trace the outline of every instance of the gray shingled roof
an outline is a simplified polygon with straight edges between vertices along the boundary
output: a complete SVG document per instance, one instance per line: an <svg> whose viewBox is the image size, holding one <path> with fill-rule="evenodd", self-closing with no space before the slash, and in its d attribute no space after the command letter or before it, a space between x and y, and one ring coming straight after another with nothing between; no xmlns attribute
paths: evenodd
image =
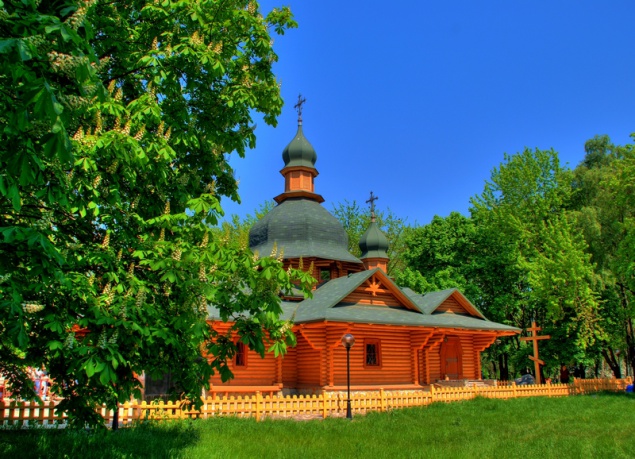
<svg viewBox="0 0 635 459"><path fill-rule="evenodd" d="M481 318L485 319L484 316L477 307L472 304L458 289L453 288L440 291L430 292L423 295L419 294L408 288L401 288L401 290L417 304L424 313L431 314L448 298L455 292L459 294L462 298L465 301L478 313Z"/></svg>
<svg viewBox="0 0 635 459"><path fill-rule="evenodd" d="M249 234L249 245L253 252L258 251L262 256L270 255L275 243L279 251L283 249L285 259L305 257L315 257L323 259L361 263L361 261L348 252L348 236L339 221L318 203L312 200L294 198L290 198L275 207L253 226Z"/></svg>
<svg viewBox="0 0 635 459"><path fill-rule="evenodd" d="M374 269L353 274L327 282L315 291L312 298L297 302L282 301L283 317L286 321L292 318L296 324L325 321L413 326L468 329L473 330L487 330L520 332L520 329L473 316L453 313L434 313L435 309L452 294L460 291L452 289L420 295L407 288L399 290L413 301L409 306L418 309L418 311L401 307L391 307L344 303L345 298L366 280L380 270ZM209 307L210 318L218 318L218 311ZM382 271L383 282L390 283L394 287L399 289Z"/></svg>

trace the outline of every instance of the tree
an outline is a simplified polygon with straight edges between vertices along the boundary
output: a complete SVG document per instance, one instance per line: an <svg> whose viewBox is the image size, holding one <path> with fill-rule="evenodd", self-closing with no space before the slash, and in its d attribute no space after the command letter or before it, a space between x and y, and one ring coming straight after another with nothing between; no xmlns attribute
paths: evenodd
<svg viewBox="0 0 635 459"><path fill-rule="evenodd" d="M456 212L452 212L448 217L435 216L429 224L412 229L405 238L404 245L403 260L406 268L396 276L399 283L422 293L450 288L458 288L471 299L480 295L474 288L476 284L469 281L472 264L475 253L475 233L476 229L472 220Z"/></svg>
<svg viewBox="0 0 635 459"><path fill-rule="evenodd" d="M633 283L632 261L635 255L632 242L634 233L635 203L633 199L634 157L633 145L618 146L613 144L608 136L596 136L585 143L586 156L574 171L574 193L573 210L577 217L578 227L588 244L588 250L596 272L601 281L601 298L600 309L603 325L606 332L597 349L617 377L621 376L621 360L624 356L628 364L635 372L635 346L633 297L635 290Z"/></svg>
<svg viewBox="0 0 635 459"><path fill-rule="evenodd" d="M594 357L590 351L604 332L599 321L598 283L590 257L586 254L587 243L575 230L576 216L568 211L572 198L572 173L560 165L556 151L527 150L516 155L505 157L505 163L493 171L491 180L486 185L483 194L472 199L472 214L485 234L500 247L498 260L510 263L516 279L508 278L507 299L514 300L514 325L524 329L533 318L544 325L545 331L553 337L545 346L545 356L550 357L552 367L563 361L591 362Z"/></svg>
<svg viewBox="0 0 635 459"><path fill-rule="evenodd" d="M258 112L272 125L283 106L271 65L277 60L269 31L281 34L295 23L288 8L275 9L263 18L256 1L79 1L39 2L0 2L2 38L0 42L0 115L3 127L0 136L0 309L0 371L7 374L15 390L28 397L33 395L22 369L45 364L54 380L53 391L65 397L58 409L68 412L75 425L102 423L93 406L105 402L111 407L139 392L137 374L146 371L156 374L171 370L179 391L196 402L212 371L219 371L224 379L231 377L226 362L237 349L228 336L215 336L206 322L208 302L220 308L222 319L236 321L232 331L257 352L283 352L294 337L280 320L279 290L291 289L293 281L309 282L308 274L283 270L280 261L269 258L257 259L245 248L222 244L210 229L222 213L221 198L237 199L237 184L227 160L232 151L242 156L255 142L252 113Z"/></svg>
<svg viewBox="0 0 635 459"><path fill-rule="evenodd" d="M376 211L376 220L378 225L387 237L389 243L388 252L389 257L388 270L388 274L399 272L403 267L402 254L404 237L407 233L410 227L405 224L405 219L401 219L396 216L389 209L386 211ZM359 246L359 241L361 237L369 227L371 217L369 212L364 212L355 200L351 202L346 200L342 203L339 203L333 207L333 214L340 222L348 234L349 244L348 251L358 257L362 255Z"/></svg>

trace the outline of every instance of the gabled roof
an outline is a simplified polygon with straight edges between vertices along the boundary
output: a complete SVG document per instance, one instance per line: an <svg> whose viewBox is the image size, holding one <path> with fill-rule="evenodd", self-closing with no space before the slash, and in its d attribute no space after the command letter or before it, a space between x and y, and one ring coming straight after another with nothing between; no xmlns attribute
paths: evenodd
<svg viewBox="0 0 635 459"><path fill-rule="evenodd" d="M323 321L420 326L518 332L517 328L489 321L456 289L452 289L420 295L409 289L401 289L378 268L335 279L328 282L314 292L313 298L294 304L295 324ZM343 301L354 291L374 275L381 281L399 301L402 307L380 306L357 303L347 303ZM434 312L447 298L454 298L470 315L459 314L448 312Z"/></svg>
<svg viewBox="0 0 635 459"><path fill-rule="evenodd" d="M342 302L351 293L374 275L386 285L403 306L401 309L410 310L420 314L421 312L417 305L394 284L380 269L377 268L372 270L368 270L342 277L334 279L324 284L314 292L313 297L305 300L299 303L295 321L298 323L319 320L326 320L328 315L342 313L333 313L329 310L339 306L343 306ZM383 309L397 309L391 307L383 306L374 306ZM370 305L361 305L360 308L371 307Z"/></svg>
<svg viewBox="0 0 635 459"><path fill-rule="evenodd" d="M519 333L519 329L507 325L489 321L456 289L452 289L420 295L407 288L400 288L379 268L352 274L329 281L314 291L313 297L300 302L282 301L282 320L292 320L297 324L320 322L326 321L339 322L448 328ZM397 301L398 306L377 305L346 301L349 296L365 284L374 276ZM436 311L447 299L454 299L468 314ZM217 308L208 307L209 319L218 318Z"/></svg>
<svg viewBox="0 0 635 459"><path fill-rule="evenodd" d="M456 288L448 289L440 291L432 292L423 295L419 294L408 288L401 288L410 298L413 301L418 305L421 311L427 314L432 314L449 298L455 299L470 315L485 319L484 315Z"/></svg>

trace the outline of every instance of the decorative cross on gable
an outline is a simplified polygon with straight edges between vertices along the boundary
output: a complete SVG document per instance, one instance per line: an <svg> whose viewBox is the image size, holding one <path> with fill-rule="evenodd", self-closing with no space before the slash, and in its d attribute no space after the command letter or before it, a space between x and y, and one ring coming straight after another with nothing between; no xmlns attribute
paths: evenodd
<svg viewBox="0 0 635 459"><path fill-rule="evenodd" d="M550 335L537 336L539 331L543 329L538 327L537 328L535 320L532 320L532 327L526 330L531 332L531 336L527 337L521 337L520 340L523 341L533 341L533 345L534 355L529 357L530 360L534 361L535 365L535 377L537 384L541 384L540 369L540 365L544 365L546 363L544 361L539 359L538 348L538 340L550 339Z"/></svg>
<svg viewBox="0 0 635 459"><path fill-rule="evenodd" d="M294 108L296 108L298 115L298 122L302 122L302 113L303 105L306 101L306 97L304 99L300 93L298 97L298 101L294 106Z"/></svg>

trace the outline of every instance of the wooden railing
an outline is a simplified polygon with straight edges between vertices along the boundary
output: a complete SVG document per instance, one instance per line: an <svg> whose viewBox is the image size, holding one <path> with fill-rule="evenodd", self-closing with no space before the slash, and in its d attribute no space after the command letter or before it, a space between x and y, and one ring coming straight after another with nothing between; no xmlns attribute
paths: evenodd
<svg viewBox="0 0 635 459"><path fill-rule="evenodd" d="M119 407L119 419L120 425L149 420L168 420L189 418L193 419L220 416L254 417L257 421L266 418L325 418L329 416L344 416L346 409L346 392L326 392L316 395L282 396L262 394L258 391L255 395L235 396L212 396L203 400L203 405L197 410L188 402L127 402ZM383 390L352 393L351 400L353 413L362 414L372 411L384 411L406 407L425 406L435 402L453 402L481 397L502 399L539 396L558 397L606 391L621 392L632 382L632 378L622 379L577 379L571 384L516 385L502 386L437 388L431 385L430 390L387 391ZM30 425L35 424L52 427L66 425L66 415L56 413L55 408L58 402L12 402L0 402L0 425ZM108 426L112 424L113 411L102 407L100 412Z"/></svg>

